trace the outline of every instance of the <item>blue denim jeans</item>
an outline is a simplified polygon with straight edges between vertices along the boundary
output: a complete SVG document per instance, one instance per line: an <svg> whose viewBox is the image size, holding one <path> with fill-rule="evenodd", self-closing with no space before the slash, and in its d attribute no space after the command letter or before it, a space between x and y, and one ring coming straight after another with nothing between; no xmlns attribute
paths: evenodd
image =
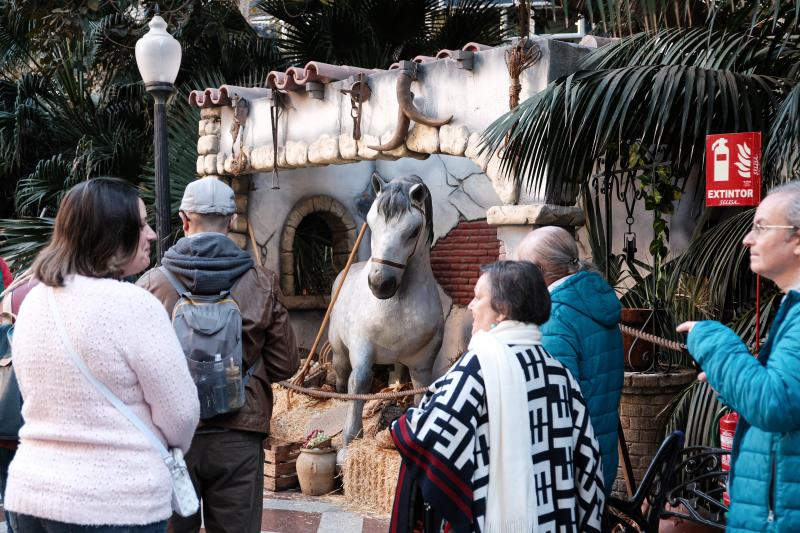
<svg viewBox="0 0 800 533"><path fill-rule="evenodd" d="M5 500L5 490L9 465L14 456L15 452L16 451L5 448L0 448L0 494L2 494ZM14 533L14 529L10 526L10 518L8 512L4 512L5 521L6 523L7 533Z"/></svg>
<svg viewBox="0 0 800 533"><path fill-rule="evenodd" d="M167 520L145 525L124 525L120 526L108 525L94 526L78 525L43 519L27 515L11 512L10 517L10 523L16 533L165 533L167 525Z"/></svg>

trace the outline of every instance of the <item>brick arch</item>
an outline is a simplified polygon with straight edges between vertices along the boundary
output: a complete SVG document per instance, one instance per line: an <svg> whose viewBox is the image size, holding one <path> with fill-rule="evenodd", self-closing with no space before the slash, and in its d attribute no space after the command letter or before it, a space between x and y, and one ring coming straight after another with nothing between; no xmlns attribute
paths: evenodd
<svg viewBox="0 0 800 533"><path fill-rule="evenodd" d="M332 232L334 248L333 265L337 273L344 267L356 240L356 223L352 216L343 204L330 196L318 195L301 199L291 211L284 222L280 243L280 283L282 292L286 296L295 296L294 277L294 241L297 228L306 216L313 213L321 216L328 225Z"/></svg>

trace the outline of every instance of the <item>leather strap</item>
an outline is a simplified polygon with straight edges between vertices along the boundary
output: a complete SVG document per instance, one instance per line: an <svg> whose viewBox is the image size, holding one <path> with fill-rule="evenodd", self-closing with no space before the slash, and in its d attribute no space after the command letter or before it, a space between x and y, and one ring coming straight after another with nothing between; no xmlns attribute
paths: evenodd
<svg viewBox="0 0 800 533"><path fill-rule="evenodd" d="M375 257L371 257L370 259L372 262L389 266L402 270L406 268L411 259L414 255L420 239L424 231L420 231L415 242L414 246L407 259L405 264L399 263L384 259ZM425 214L423 210L416 206L412 206L413 208L419 210L423 217L423 221L425 221ZM422 226L426 226L425 222Z"/></svg>

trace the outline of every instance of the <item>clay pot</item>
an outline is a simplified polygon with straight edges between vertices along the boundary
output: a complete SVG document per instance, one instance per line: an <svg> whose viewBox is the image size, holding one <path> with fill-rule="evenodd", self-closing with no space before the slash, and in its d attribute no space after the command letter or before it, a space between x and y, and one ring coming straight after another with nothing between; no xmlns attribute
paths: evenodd
<svg viewBox="0 0 800 533"><path fill-rule="evenodd" d="M333 447L321 448L301 449L300 454L296 462L296 468L302 494L317 496L329 493L335 489L336 451Z"/></svg>

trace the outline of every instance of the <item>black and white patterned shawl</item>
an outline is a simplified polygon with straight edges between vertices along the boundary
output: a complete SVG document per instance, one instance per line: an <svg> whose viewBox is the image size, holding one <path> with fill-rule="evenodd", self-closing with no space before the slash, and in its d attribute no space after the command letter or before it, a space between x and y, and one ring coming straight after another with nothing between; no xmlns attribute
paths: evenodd
<svg viewBox="0 0 800 533"><path fill-rule="evenodd" d="M420 487L424 498L442 515L456 532L483 532L489 476L489 424L483 378L478 358L474 352L466 352L448 373L434 383L418 408L411 409L393 424L392 435L403 460L390 532L405 532L409 526L407 517L403 517L403 500L411 479ZM531 453L536 479L538 532L585 533L600 532L604 498L602 469L599 449L578 384L567 370L540 346L511 347L526 377L531 433Z"/></svg>

